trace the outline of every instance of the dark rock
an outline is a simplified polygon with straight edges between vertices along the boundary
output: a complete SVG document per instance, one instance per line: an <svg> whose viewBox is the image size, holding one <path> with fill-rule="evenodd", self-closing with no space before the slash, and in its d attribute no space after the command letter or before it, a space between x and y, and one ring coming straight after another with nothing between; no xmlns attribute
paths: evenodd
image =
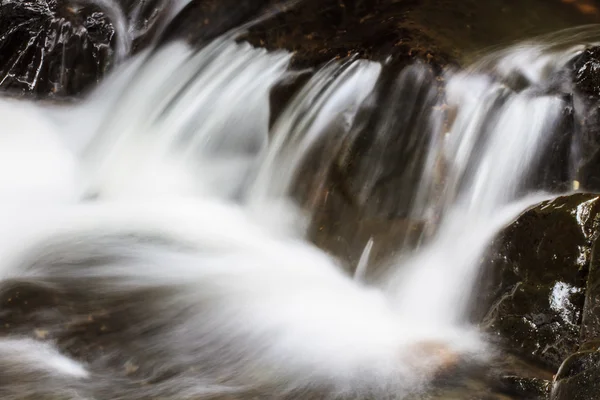
<svg viewBox="0 0 600 400"><path fill-rule="evenodd" d="M281 113L289 103L293 97L297 94L304 85L313 75L313 70L307 69L308 70L292 71L271 89L269 101L270 105L270 115L269 126L272 126Z"/></svg>
<svg viewBox="0 0 600 400"><path fill-rule="evenodd" d="M441 133L433 122L435 114L440 114L436 107L440 102L442 87L434 71L422 64L415 64L400 70L388 67L392 74L383 75L369 104L369 116L362 125L357 125L351 134L355 139L345 159L343 169L356 202L363 208L363 214L373 217L407 218L415 206L416 195L419 189L432 140Z"/></svg>
<svg viewBox="0 0 600 400"><path fill-rule="evenodd" d="M134 53L146 47L161 35L162 35L168 21L166 19L168 15L165 8L166 2L163 0L119 0L119 3L122 8L123 13L127 16L131 38L131 52Z"/></svg>
<svg viewBox="0 0 600 400"><path fill-rule="evenodd" d="M523 214L496 238L489 254L483 262L484 270L476 301L475 319L480 321L483 328L499 339L505 348L535 363L555 370L565 358L579 347L581 322L583 311L587 276L592 245L597 238L600 206L600 195L576 194L544 202Z"/></svg>
<svg viewBox="0 0 600 400"><path fill-rule="evenodd" d="M177 38L184 38L190 43L198 47L223 34L255 19L275 11L274 7L279 4L285 5L285 1L279 0L201 0L190 2L172 22L165 33L163 42Z"/></svg>
<svg viewBox="0 0 600 400"><path fill-rule="evenodd" d="M503 376L500 380L500 386L498 390L503 393L520 399L533 400L546 400L549 396L551 385L549 381L535 378L525 378L518 376Z"/></svg>
<svg viewBox="0 0 600 400"><path fill-rule="evenodd" d="M117 0L114 8L110 9L101 2L74 0L7 0L0 5L0 88L13 94L43 97L49 95L57 99L77 95L98 83L118 61L145 48L155 40L167 23L166 1L160 0ZM118 19L126 25L127 33L119 33L114 29Z"/></svg>
<svg viewBox="0 0 600 400"><path fill-rule="evenodd" d="M574 149L575 167L577 174L577 178L583 190L600 191L600 143L600 48L596 47L585 50L573 63L573 74L575 97L575 113L577 124L577 134Z"/></svg>
<svg viewBox="0 0 600 400"><path fill-rule="evenodd" d="M597 239L592 249L590 266L587 281L585 303L582 319L581 336L581 340L590 348L594 347L594 341L600 340L600 249L598 240Z"/></svg>
<svg viewBox="0 0 600 400"><path fill-rule="evenodd" d="M361 57L382 61L390 55L402 56L408 60L419 58L440 65L445 64L453 59L444 51L438 47L435 39L427 35L423 29L404 27L408 14L421 2L417 0L305 0L278 13L271 18L253 27L245 38L255 45L272 49L284 48L294 52L293 65L300 68L315 66L336 58L344 58L351 54L357 54Z"/></svg>
<svg viewBox="0 0 600 400"><path fill-rule="evenodd" d="M565 96L563 110L556 124L547 130L546 134L550 141L540 153L540 158L531 169L530 174L526 179L522 186L528 193L535 190L558 194L567 192L573 188L574 173L572 163L572 153L575 131L575 117L572 98L571 96Z"/></svg>
<svg viewBox="0 0 600 400"><path fill-rule="evenodd" d="M379 261L416 245L419 241L425 225L420 215L411 212L414 208L431 140L438 133L431 124L432 113L442 113L434 107L439 101L441 83L436 78L435 72L428 65L418 64L403 68L401 60L385 67L373 93L363 103L343 143L334 144L320 143L303 165L294 188L295 198L314 215L308 236L319 245L353 266L357 263L368 240L373 240L372 261ZM327 137L336 137L328 133Z"/></svg>
<svg viewBox="0 0 600 400"><path fill-rule="evenodd" d="M600 352L594 351L583 351L574 354L567 358L560 367L556 376L552 389L551 400L597 400L600 395Z"/></svg>
<svg viewBox="0 0 600 400"><path fill-rule="evenodd" d="M68 96L76 94L99 81L105 74L111 65L113 58L112 44L115 37L115 30L104 14L95 6L72 6L70 2L47 0L10 0L0 5L0 88L17 93L50 94L56 96Z"/></svg>
<svg viewBox="0 0 600 400"><path fill-rule="evenodd" d="M575 76L575 83L579 92L589 99L597 100L600 96L600 48L595 47L586 49L573 63Z"/></svg>

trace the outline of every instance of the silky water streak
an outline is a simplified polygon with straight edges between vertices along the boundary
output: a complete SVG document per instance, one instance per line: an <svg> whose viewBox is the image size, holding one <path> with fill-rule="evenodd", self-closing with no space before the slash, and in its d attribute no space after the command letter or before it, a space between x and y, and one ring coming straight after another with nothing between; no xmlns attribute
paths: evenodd
<svg viewBox="0 0 600 400"><path fill-rule="evenodd" d="M249 395L261 398L401 398L423 387L448 360L447 354L475 355L483 349L474 330L461 327L447 305L462 309L460 294L470 287L477 254L500 226L524 207L520 205L498 221L493 210L516 201L520 174L535 161L529 159L543 141L544 121L551 123L559 109L555 98L506 93L495 83L468 76L464 85L454 77L448 92L459 113L442 151L451 168L443 199L448 201L438 236L383 288L369 287L343 273L337 261L311 244L287 223L297 211L287 199L297 169L328 126L340 123L348 133L360 106L374 88L382 66L365 60L331 64L316 74L281 115L269 137L269 91L286 73L290 55L284 52L271 53L221 37L197 52L179 43L143 53L120 67L82 104L68 109L4 100L0 103L4 132L0 140L0 254L1 294L17 300L2 308L4 327L0 332L0 377L11 378L0 389L3 398L16 399L25 392L34 398L97 399L191 399ZM491 130L483 129L490 102L506 96ZM457 246L459 225L474 237L468 248ZM33 293L41 299L21 310L18 300ZM424 301L423 290L437 294Z"/></svg>
<svg viewBox="0 0 600 400"><path fill-rule="evenodd" d="M0 347L2 362L28 370L30 362L52 352L66 360L28 384L31 375L11 374L14 383L0 389L15 399L23 386L33 395L105 399L190 398L260 392L269 397L304 396L311 391L328 396L402 395L423 385L436 368L436 356L415 348L417 342L434 341L459 352L475 343L460 332L422 331L398 318L382 291L357 284L338 267L337 261L297 236L274 230L266 214L257 212L243 191L258 187L247 182L265 177L265 165L277 173L278 165L269 165L268 130L269 90L286 72L289 55L256 49L221 38L197 53L178 43L144 54L122 66L81 105L67 110L4 100L0 107L5 130L2 140L0 204L3 222L0 232L2 292L40 290L49 298L26 312L26 319L9 306L6 321L22 328L3 331ZM300 121L310 135L300 141L302 153L340 111L349 125L358 106L371 91L381 66L356 60L349 65L327 67L342 71L312 105L300 98L296 109L283 112L287 117ZM23 352L8 351L12 342L23 338L23 332L37 332L34 338L50 348L22 342ZM299 164L303 155L286 148L284 155ZM84 329L99 329L107 335L80 335ZM284 190L266 191L265 196L285 197ZM289 181L292 171L273 175ZM294 112L314 117L301 119Z"/></svg>

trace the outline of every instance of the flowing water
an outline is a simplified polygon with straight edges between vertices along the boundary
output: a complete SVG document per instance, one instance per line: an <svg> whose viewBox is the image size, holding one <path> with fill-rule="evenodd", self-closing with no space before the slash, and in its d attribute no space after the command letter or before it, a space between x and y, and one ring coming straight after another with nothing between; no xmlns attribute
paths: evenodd
<svg viewBox="0 0 600 400"><path fill-rule="evenodd" d="M435 229L421 247L394 259L386 279L366 285L372 241L368 242L354 279L342 269L342 263L310 243L305 233L311 210L301 210L290 195L301 171L324 142L330 154L337 154L350 142L386 66L374 62L350 59L331 62L313 75L269 127L269 92L287 73L291 54L252 48L225 35L197 51L177 42L144 52L125 62L80 104L69 108L6 100L0 102L3 131L0 148L0 275L6 284L48 293L48 306L38 304L21 326L0 339L0 365L13 383L0 388L3 398L136 399L158 398L189 399L248 395L260 398L327 398L350 397L401 398L423 390L438 371L459 362L484 360L489 351L475 328L464 322L481 255L497 231L542 196L527 184L558 126L566 101L549 89L556 75L581 48L566 40L560 48L532 42L490 55L468 70L447 72L447 94L436 106L450 109L451 121L445 125L438 114L406 109L415 116L427 155L415 172L420 178L411 215L435 221ZM401 115L383 112L374 134L382 150L388 145L384 131ZM400 73L395 93L415 82L420 66ZM386 171L375 165L362 176L367 184ZM95 336L75 328L106 320L93 329L108 334ZM527 77L526 89L510 89L515 75ZM315 168L328 171L334 159Z"/></svg>

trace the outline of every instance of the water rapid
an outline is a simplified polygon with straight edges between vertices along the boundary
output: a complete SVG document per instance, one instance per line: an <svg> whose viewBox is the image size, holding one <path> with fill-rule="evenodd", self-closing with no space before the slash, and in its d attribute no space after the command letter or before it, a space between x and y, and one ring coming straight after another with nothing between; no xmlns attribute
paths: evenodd
<svg viewBox="0 0 600 400"><path fill-rule="evenodd" d="M38 289L44 301L11 333L0 338L0 365L13 380L4 398L18 398L23 392L72 399L220 398L251 395L266 398L306 398L309 392L321 397L402 398L423 389L438 371L462 360L485 358L486 347L475 329L464 322L480 257L497 231L542 197L531 178L539 168L567 103L551 89L554 77L579 48L557 50L544 44L520 46L487 57L471 69L447 72L444 97L431 85L424 66L409 66L396 77L373 129L375 162L363 164L356 175L363 184L358 196L364 203L386 170L386 151L392 146L390 133L399 129L418 136L408 161L410 176L399 181L411 199L409 217L428 221L430 229L420 248L410 249L397 242L401 256L386 260L391 267L383 280L369 281L371 241L367 243L355 280L337 259L310 243L306 228L314 209L299 207L292 194L308 164L316 188L359 137L387 65L353 58L333 61L314 73L270 124L270 91L289 74L290 53L253 48L226 35L197 50L179 42L147 50L124 62L80 104L66 107L4 99L0 103L3 133L0 139L0 273L4 285L20 288L19 294ZM526 77L526 88L515 88L514 76ZM80 330L90 326L101 335L87 336ZM524 69L516 57L533 57Z"/></svg>

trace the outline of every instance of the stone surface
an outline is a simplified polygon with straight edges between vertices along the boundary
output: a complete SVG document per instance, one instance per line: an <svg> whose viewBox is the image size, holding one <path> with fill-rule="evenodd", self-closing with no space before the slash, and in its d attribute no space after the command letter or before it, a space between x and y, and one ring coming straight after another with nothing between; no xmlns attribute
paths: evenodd
<svg viewBox="0 0 600 400"><path fill-rule="evenodd" d="M484 271L479 289L475 318L482 321L481 326L494 337L498 337L504 348L538 364L555 370L565 358L579 348L581 322L583 311L587 277L592 246L598 235L600 196L588 194L575 194L542 203L522 215L496 238L489 254L483 262Z"/></svg>
<svg viewBox="0 0 600 400"><path fill-rule="evenodd" d="M0 5L0 89L20 94L29 93L40 95L67 96L73 95L98 82L106 73L112 63L113 51L111 46L115 33L113 26L96 6L74 7L69 3L53 0L10 0Z"/></svg>
<svg viewBox="0 0 600 400"><path fill-rule="evenodd" d="M276 14L272 18L252 27L245 39L258 46L270 48L284 48L295 52L293 64L301 68L323 63L335 58L342 58L354 53L365 58L384 60L389 56L400 57L407 59L421 58L428 61L435 59L436 64L444 64L451 60L448 53L438 47L435 40L418 27L405 28L409 13L423 1L417 0L305 0Z"/></svg>
<svg viewBox="0 0 600 400"><path fill-rule="evenodd" d="M590 266L587 280L585 301L582 319L581 336L581 341L588 344L588 346L593 346L593 341L600 340L600 243L597 239L592 249Z"/></svg>
<svg viewBox="0 0 600 400"><path fill-rule="evenodd" d="M600 393L600 352L596 351L582 351L574 354L564 361L557 373L553 386L551 396L551 400L597 400Z"/></svg>
<svg viewBox="0 0 600 400"><path fill-rule="evenodd" d="M534 378L525 378L518 376L503 376L500 380L500 386L499 390L501 392L519 399L538 400L545 400L548 398L551 386L550 381Z"/></svg>
<svg viewBox="0 0 600 400"><path fill-rule="evenodd" d="M600 143L600 47L586 49L573 63L573 73L575 100L576 134L574 146L575 165L577 177L582 189L596 191L600 190Z"/></svg>
<svg viewBox="0 0 600 400"><path fill-rule="evenodd" d="M167 41L178 38L183 38L190 43L196 46L201 46L207 42L219 36L242 26L247 23L278 11L277 6L286 4L285 0L202 0L190 2L173 21L165 33L163 40Z"/></svg>
<svg viewBox="0 0 600 400"><path fill-rule="evenodd" d="M371 101L368 118L362 124L357 124L352 135L355 139L343 166L348 185L358 204L363 208L366 215L378 217L407 218L418 205L416 199L432 142L443 133L434 122L438 116L441 123L442 112L437 109L443 95L443 85L433 69L425 65L419 63L403 68L390 68L379 82L379 87Z"/></svg>
<svg viewBox="0 0 600 400"><path fill-rule="evenodd" d="M537 190L556 194L565 193L572 189L574 177L573 174L573 150L575 131L575 118L572 95L564 95L564 107L557 123L554 125L552 130L549 129L546 134L549 142L540 155L540 158L531 170L529 175L525 181L525 186L529 191L533 191Z"/></svg>

